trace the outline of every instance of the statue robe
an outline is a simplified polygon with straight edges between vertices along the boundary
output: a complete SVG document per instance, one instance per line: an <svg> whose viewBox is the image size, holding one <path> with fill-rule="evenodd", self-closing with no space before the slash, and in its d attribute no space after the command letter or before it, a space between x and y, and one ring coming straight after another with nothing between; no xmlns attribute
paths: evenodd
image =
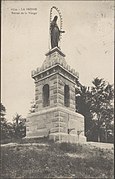
<svg viewBox="0 0 115 179"><path fill-rule="evenodd" d="M57 47L58 47L58 44L60 35L60 31L55 21L52 21L51 24L50 28L51 36L51 46L52 48Z"/></svg>

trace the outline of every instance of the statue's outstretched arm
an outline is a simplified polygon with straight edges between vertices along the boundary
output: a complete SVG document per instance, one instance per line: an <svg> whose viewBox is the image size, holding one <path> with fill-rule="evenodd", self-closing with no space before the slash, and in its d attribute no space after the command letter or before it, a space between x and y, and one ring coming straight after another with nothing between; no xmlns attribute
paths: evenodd
<svg viewBox="0 0 115 179"><path fill-rule="evenodd" d="M65 31L61 31L60 29L60 33L65 33Z"/></svg>

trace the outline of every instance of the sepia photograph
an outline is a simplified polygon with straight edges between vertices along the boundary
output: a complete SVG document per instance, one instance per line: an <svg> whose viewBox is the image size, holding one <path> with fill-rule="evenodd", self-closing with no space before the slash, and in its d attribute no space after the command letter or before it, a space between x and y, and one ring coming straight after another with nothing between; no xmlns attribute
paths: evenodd
<svg viewBox="0 0 115 179"><path fill-rule="evenodd" d="M1 147L1 179L23 179L52 178L97 179L114 179L114 6L114 1L110 0L89 0L61 1L17 0L1 0L1 92L0 113L1 133L0 137Z"/></svg>

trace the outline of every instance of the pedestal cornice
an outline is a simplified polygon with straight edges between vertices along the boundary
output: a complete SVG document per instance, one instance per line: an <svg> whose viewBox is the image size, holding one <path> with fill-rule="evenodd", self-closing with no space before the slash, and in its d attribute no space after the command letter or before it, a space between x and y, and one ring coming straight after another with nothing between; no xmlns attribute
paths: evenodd
<svg viewBox="0 0 115 179"><path fill-rule="evenodd" d="M52 53L57 52L62 56L65 57L65 54L57 47L56 47L52 49L44 55L48 56L52 54Z"/></svg>

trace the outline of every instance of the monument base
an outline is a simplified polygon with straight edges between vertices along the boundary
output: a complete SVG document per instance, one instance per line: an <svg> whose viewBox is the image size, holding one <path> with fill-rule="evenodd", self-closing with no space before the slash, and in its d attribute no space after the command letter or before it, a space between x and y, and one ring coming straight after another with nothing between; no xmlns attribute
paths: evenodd
<svg viewBox="0 0 115 179"><path fill-rule="evenodd" d="M79 136L75 134L71 134L59 133L54 133L56 134L51 134L49 135L49 139L54 141L57 142L57 141L60 142L66 142L73 143L82 142L86 142L86 137L81 135L82 136Z"/></svg>
<svg viewBox="0 0 115 179"><path fill-rule="evenodd" d="M27 127L26 134L26 138L34 138L45 137L49 137L49 139L53 139L54 141L67 142L75 143L79 141L81 142L85 142L86 141L86 137L84 135L84 117L80 114L70 110L71 109L63 107L59 106L61 107L55 107L48 109L46 108L40 111L41 112L36 112L32 114L31 114L27 117L27 121L26 126Z"/></svg>

